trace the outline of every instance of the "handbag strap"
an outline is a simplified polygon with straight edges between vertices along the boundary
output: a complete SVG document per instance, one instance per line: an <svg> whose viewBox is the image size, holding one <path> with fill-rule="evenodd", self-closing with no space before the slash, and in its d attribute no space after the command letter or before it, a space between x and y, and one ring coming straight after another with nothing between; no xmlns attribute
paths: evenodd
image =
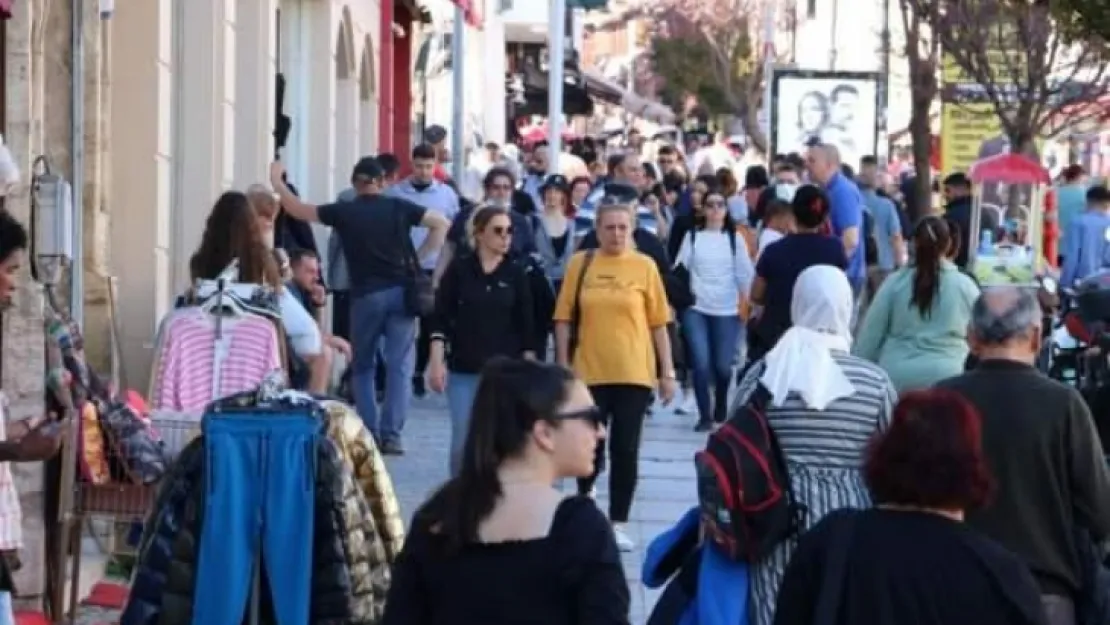
<svg viewBox="0 0 1110 625"><path fill-rule="evenodd" d="M832 546L824 573L816 608L814 625L834 625L839 622L839 613L844 591L844 582L848 573L848 560L859 512L848 512L848 516L832 537Z"/></svg>
<svg viewBox="0 0 1110 625"><path fill-rule="evenodd" d="M410 228L405 225L403 218L403 212L394 206L394 216L396 223L396 231L402 242L402 266L413 276L417 275L421 272L419 259L411 239Z"/></svg>
<svg viewBox="0 0 1110 625"><path fill-rule="evenodd" d="M572 356L574 350L577 346L579 335L579 328L581 320L581 313L580 300L585 278L588 270L594 259L595 254L595 250L590 249L586 251L581 268L577 277L572 305L571 309L569 350Z"/></svg>

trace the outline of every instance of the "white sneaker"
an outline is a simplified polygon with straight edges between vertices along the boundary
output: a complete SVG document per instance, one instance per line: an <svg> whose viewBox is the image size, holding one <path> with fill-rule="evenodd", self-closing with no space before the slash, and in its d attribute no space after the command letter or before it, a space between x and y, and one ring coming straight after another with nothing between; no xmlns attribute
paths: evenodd
<svg viewBox="0 0 1110 625"><path fill-rule="evenodd" d="M683 401L676 407L675 412L682 415L696 414L698 410L695 396L692 390L683 392Z"/></svg>
<svg viewBox="0 0 1110 625"><path fill-rule="evenodd" d="M613 524L613 530L618 548L621 552L630 552L634 550L636 546L635 542L631 538L627 533L623 524Z"/></svg>

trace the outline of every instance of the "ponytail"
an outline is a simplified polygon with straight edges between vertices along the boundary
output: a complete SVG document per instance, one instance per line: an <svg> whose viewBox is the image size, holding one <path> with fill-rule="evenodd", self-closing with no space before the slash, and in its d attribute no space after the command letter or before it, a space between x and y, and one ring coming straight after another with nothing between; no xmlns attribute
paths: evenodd
<svg viewBox="0 0 1110 625"><path fill-rule="evenodd" d="M922 316L927 318L930 316L934 300L939 290L941 263L950 249L951 239L947 226L943 220L934 216L921 219L914 231L914 244L915 256L911 305L917 306Z"/></svg>

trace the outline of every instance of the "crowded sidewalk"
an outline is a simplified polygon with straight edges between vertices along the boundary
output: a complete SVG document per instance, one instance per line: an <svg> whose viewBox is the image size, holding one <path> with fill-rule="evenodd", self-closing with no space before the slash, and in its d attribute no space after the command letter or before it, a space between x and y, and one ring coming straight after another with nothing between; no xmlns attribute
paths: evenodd
<svg viewBox="0 0 1110 625"><path fill-rule="evenodd" d="M661 590L647 590L640 581L644 550L653 538L673 525L675 520L696 503L693 454L704 442L704 436L691 431L688 417L675 414L671 409L654 412L646 423L640 458L640 482L628 529L637 546L634 551L622 554L626 574L632 595L631 624L644 624ZM450 447L450 430L445 397L431 393L426 398L414 400L405 429L409 452L405 456L387 456L387 463L407 526L416 508L447 478L447 459ZM92 538L85 537L81 581L81 595L85 596L93 585L103 577L106 557ZM607 504L608 479L598 479L598 504L604 509ZM109 617L112 613L96 610L94 619ZM81 620L90 623L102 622L98 620Z"/></svg>

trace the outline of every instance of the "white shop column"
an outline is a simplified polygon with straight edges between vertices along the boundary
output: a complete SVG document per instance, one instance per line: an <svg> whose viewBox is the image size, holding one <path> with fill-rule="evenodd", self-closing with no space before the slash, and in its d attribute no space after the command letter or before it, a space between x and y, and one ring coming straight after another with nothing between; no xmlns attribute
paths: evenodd
<svg viewBox="0 0 1110 625"><path fill-rule="evenodd" d="M179 72L176 93L176 129L178 166L175 171L175 188L173 257L175 271L174 284L177 289L184 289L189 282L188 261L200 241L206 218L218 196L233 185L235 152L236 18L237 0L178 0L177 24L182 44L177 48Z"/></svg>
<svg viewBox="0 0 1110 625"><path fill-rule="evenodd" d="M312 2L304 4L305 17L311 34L306 46L310 71L308 75L299 77L308 89L306 115L293 123L302 125L301 145L309 159L302 196L312 202L330 202L339 190L335 186L336 92L337 83L335 61L335 50L342 18L341 13L332 2Z"/></svg>
<svg viewBox="0 0 1110 625"><path fill-rule="evenodd" d="M152 356L152 339L157 321L165 314L171 301L170 223L171 203L171 183L174 161L172 138L172 96L174 84L174 0L119 0L110 28L113 97L110 112L114 128L110 158L112 217L109 230L111 271L118 277L118 310L124 368L130 375L129 384L145 389Z"/></svg>
<svg viewBox="0 0 1110 625"><path fill-rule="evenodd" d="M237 0L236 32L235 151L235 187L244 189L253 183L268 183L268 164L274 157L275 85L277 66L276 0Z"/></svg>

